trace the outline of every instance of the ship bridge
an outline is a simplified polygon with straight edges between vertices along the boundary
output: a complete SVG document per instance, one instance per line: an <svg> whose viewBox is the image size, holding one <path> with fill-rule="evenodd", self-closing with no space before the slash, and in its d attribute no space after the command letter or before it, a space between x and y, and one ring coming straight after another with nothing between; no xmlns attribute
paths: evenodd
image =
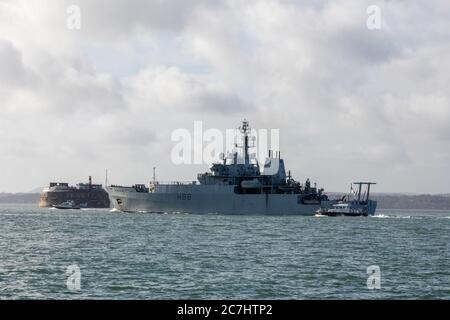
<svg viewBox="0 0 450 320"><path fill-rule="evenodd" d="M231 185L235 186L235 192L240 193L291 193L304 194L306 198L310 199L317 200L323 197L322 193L323 189L318 190L316 187L312 187L309 178L303 186L292 178L289 172L287 176L284 161L279 154L281 153L270 150L261 172L258 160L250 158L249 149L255 146L249 144L250 128L248 121L244 120L239 129L242 135L242 144L234 146L242 149L241 155L236 151L228 155L222 157L222 163L216 163L212 165L209 172L198 174L198 180L201 185Z"/></svg>

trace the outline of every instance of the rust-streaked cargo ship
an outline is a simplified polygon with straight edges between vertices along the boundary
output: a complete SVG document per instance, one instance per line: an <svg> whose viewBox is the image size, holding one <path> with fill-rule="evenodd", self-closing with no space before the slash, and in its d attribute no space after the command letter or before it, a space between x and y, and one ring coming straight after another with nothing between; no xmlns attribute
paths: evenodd
<svg viewBox="0 0 450 320"><path fill-rule="evenodd" d="M89 183L80 183L75 186L71 186L67 183L55 182L51 182L48 187L44 188L40 197L39 207L53 207L67 201L73 201L78 206L82 208L110 208L110 202L108 194L101 184L92 184L92 178L89 177Z"/></svg>

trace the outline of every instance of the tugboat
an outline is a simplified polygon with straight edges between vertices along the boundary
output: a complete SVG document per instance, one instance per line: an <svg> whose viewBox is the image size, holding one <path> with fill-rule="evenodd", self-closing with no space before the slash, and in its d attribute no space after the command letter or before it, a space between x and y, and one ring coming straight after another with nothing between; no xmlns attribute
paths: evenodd
<svg viewBox="0 0 450 320"><path fill-rule="evenodd" d="M339 216L365 216L374 215L377 207L377 201L369 200L370 190L370 186L376 184L372 182L354 182L351 189L353 195L353 199L349 201L347 200L347 196L343 197L330 207L322 207L316 212L316 216L330 216L334 217ZM367 190L363 195L361 194L363 186L367 186ZM354 192L353 185L358 185L358 191Z"/></svg>
<svg viewBox="0 0 450 320"><path fill-rule="evenodd" d="M53 205L52 207L56 209L78 209L82 208L78 205L72 200L68 200L62 203L57 205Z"/></svg>

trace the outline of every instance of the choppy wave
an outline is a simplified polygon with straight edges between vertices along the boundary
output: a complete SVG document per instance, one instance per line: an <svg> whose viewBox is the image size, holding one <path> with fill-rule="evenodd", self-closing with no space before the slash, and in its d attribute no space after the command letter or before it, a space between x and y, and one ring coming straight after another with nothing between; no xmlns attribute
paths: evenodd
<svg viewBox="0 0 450 320"><path fill-rule="evenodd" d="M386 219L356 218L318 219L302 216L259 216L191 215L180 218L158 214L141 215L136 219L134 213L123 213L116 209L85 211L52 211L34 206L0 205L0 245L1 249L0 271L4 270L1 277L0 299L211 299L247 299L251 298L270 299L448 299L447 284L443 282L445 271L450 270L448 250L443 250L450 232L450 212L383 210L377 212L375 218ZM388 269L393 276L389 278L389 287L396 290L367 290L365 268L378 263L382 271ZM66 269L80 262L82 285L80 292L75 293L65 290L67 278ZM313 273L309 265L316 268Z"/></svg>

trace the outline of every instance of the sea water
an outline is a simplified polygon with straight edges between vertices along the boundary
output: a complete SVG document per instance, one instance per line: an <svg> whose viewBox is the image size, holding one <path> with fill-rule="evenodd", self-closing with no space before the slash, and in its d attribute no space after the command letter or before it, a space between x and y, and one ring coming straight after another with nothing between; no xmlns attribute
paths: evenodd
<svg viewBox="0 0 450 320"><path fill-rule="evenodd" d="M33 205L0 205L0 299L417 299L450 299L450 211L398 210L378 210L376 217L231 216L219 215L124 213L105 209L59 210L38 208Z"/></svg>

